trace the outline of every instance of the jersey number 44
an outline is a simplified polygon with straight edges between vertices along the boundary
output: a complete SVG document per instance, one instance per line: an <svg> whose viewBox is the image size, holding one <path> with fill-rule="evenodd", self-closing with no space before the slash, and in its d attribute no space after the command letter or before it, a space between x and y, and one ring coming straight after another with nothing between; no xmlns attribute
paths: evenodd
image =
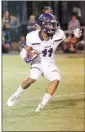
<svg viewBox="0 0 85 132"><path fill-rule="evenodd" d="M48 49L50 50L44 49L42 52L44 57L49 56L50 58L53 52L53 48Z"/></svg>

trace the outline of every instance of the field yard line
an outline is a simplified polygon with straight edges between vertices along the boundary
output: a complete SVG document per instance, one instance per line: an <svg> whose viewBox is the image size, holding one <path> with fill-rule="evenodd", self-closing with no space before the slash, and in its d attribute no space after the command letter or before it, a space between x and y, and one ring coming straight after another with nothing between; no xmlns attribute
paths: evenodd
<svg viewBox="0 0 85 132"><path fill-rule="evenodd" d="M80 95L84 95L85 93L85 92L80 92L82 93L74 93L62 95L58 95L52 97L54 98L65 97L70 97ZM38 100L43 98L41 97L37 98L30 98L26 100L19 101L20 102L24 102L25 101L25 102L33 100Z"/></svg>
<svg viewBox="0 0 85 132"><path fill-rule="evenodd" d="M80 92L82 93L74 93L62 95L58 95L51 97L53 98L66 97L70 97L74 96L83 95L85 94L85 92ZM43 98L41 97L37 98L30 98L26 100L18 100L18 102L26 102L35 100L39 100ZM7 105L7 102L5 102L4 105Z"/></svg>

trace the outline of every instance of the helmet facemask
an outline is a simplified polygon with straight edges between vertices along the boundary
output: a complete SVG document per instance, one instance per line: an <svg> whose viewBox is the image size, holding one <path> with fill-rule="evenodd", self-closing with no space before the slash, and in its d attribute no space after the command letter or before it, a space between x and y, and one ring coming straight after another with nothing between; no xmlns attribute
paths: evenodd
<svg viewBox="0 0 85 132"><path fill-rule="evenodd" d="M47 35L50 36L54 35L55 32L57 28L57 22L49 22L48 24L47 22L45 26L47 30Z"/></svg>
<svg viewBox="0 0 85 132"><path fill-rule="evenodd" d="M42 25L41 30L45 32L48 36L53 36L54 35L57 28L57 22L56 21L54 22L43 22L43 27Z"/></svg>

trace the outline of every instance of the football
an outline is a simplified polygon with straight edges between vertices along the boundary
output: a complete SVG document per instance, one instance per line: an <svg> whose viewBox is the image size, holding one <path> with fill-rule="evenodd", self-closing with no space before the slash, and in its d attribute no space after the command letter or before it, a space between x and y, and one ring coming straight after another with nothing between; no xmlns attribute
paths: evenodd
<svg viewBox="0 0 85 132"><path fill-rule="evenodd" d="M38 51L37 51L33 49L28 52L27 53L28 59L29 57L30 55L31 60L35 59L38 55Z"/></svg>

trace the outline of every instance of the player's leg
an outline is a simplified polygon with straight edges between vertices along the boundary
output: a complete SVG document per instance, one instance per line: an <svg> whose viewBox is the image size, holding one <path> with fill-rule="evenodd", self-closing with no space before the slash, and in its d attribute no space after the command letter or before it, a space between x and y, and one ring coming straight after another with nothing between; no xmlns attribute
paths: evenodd
<svg viewBox="0 0 85 132"><path fill-rule="evenodd" d="M16 93L15 91L13 95L12 93L12 95L8 100L7 102L8 106L12 106L18 102L18 99L24 91L26 89L33 83L37 80L31 79L33 78L29 78L27 79L20 85L16 91Z"/></svg>
<svg viewBox="0 0 85 132"><path fill-rule="evenodd" d="M31 78L27 78L18 88L17 90L14 94L14 96L19 97L24 90L28 88L31 84L35 82L36 80Z"/></svg>
<svg viewBox="0 0 85 132"><path fill-rule="evenodd" d="M38 79L41 74L40 70L37 68L32 68L31 71L30 77L25 80L18 88L14 94L12 94L12 95L8 100L7 102L8 106L12 106L17 103L18 99L20 96L24 91L26 89L33 83Z"/></svg>
<svg viewBox="0 0 85 132"><path fill-rule="evenodd" d="M59 82L58 80L55 80L51 82L50 83L46 91L46 92L43 97L42 100L38 106L36 110L36 112L40 112L46 105L49 101L56 90L58 86Z"/></svg>
<svg viewBox="0 0 85 132"><path fill-rule="evenodd" d="M46 90L47 93L52 96L56 90L58 86L59 82L59 80L53 80L55 81L51 81L47 89Z"/></svg>
<svg viewBox="0 0 85 132"><path fill-rule="evenodd" d="M57 69L58 70L51 70L55 72L53 72L49 71L49 75L48 73L46 77L49 81L50 79L50 83L46 91L46 92L43 97L42 100L38 106L36 110L36 112L40 112L46 105L49 101L54 93L58 87L59 82L61 78L59 70ZM49 67L49 69L50 69L50 68ZM53 67L53 69L54 69L54 68Z"/></svg>

